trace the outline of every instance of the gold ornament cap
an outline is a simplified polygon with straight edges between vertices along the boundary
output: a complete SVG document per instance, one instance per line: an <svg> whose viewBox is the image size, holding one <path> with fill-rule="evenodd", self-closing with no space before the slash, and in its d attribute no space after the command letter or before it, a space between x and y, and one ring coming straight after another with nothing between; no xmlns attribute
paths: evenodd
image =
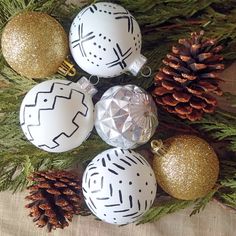
<svg viewBox="0 0 236 236"><path fill-rule="evenodd" d="M153 154L155 154L155 156L159 156L160 157L164 155L167 151L164 145L162 140L160 139L158 140L152 140L151 142L151 146Z"/></svg>
<svg viewBox="0 0 236 236"><path fill-rule="evenodd" d="M73 64L71 63L66 59L65 59L61 65L60 65L58 69L58 73L64 76L70 76L72 77L76 75L76 71Z"/></svg>
<svg viewBox="0 0 236 236"><path fill-rule="evenodd" d="M47 14L39 12L27 11L22 13L21 13L14 17L8 22L3 31L1 40L2 52L5 59L12 68L21 75L30 78L44 78L56 73L59 67L68 54L69 49L67 36L62 26L52 17Z"/></svg>
<svg viewBox="0 0 236 236"><path fill-rule="evenodd" d="M219 172L219 162L216 154L211 146L204 140L196 136L190 135L178 135L165 140L164 143L154 140L151 144L154 155L153 163L153 167L157 182L165 192L176 198L186 200L194 200L204 196L212 190L217 180Z"/></svg>

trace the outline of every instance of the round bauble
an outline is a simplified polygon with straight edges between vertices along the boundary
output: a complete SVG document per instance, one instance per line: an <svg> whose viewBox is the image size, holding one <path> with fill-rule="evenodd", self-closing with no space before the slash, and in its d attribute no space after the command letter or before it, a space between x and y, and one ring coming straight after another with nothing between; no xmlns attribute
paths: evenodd
<svg viewBox="0 0 236 236"><path fill-rule="evenodd" d="M69 40L70 49L73 57L76 62L83 70L92 75L103 77L114 77L128 71L135 75L138 73L146 61L146 58L140 54L142 41L140 29L138 24L134 17L125 9L119 5L107 2L100 2L88 6L79 13L73 21L70 29Z"/></svg>
<svg viewBox="0 0 236 236"><path fill-rule="evenodd" d="M64 152L77 147L88 137L93 128L94 123L93 120L93 110L94 108L91 96L88 93L81 89L79 85L70 81L53 79L43 82L33 87L26 95L21 105L20 112L20 123L23 131L28 140L32 142L37 147L49 152Z"/></svg>
<svg viewBox="0 0 236 236"><path fill-rule="evenodd" d="M57 72L58 68L68 54L68 41L67 36L62 26L53 18L45 13L35 12L24 12L14 17L8 22L3 31L1 40L2 52L5 59L12 68L21 75L31 78L43 78L51 75Z"/></svg>
<svg viewBox="0 0 236 236"><path fill-rule="evenodd" d="M95 157L87 167L83 175L82 188L86 203L92 212L100 219L106 222L114 224L127 224L137 220L151 207L156 195L156 182L154 173L147 161L139 154L133 151L114 148L105 151Z"/></svg>
<svg viewBox="0 0 236 236"><path fill-rule="evenodd" d="M134 85L127 85L123 86L116 86L112 87L106 91L100 100L95 106L95 127L100 137L107 143L112 146L119 147L125 149L131 149L148 142L154 133L158 124L157 111L156 106L151 96L145 91L139 87Z"/></svg>
<svg viewBox="0 0 236 236"><path fill-rule="evenodd" d="M157 155L154 157L153 166L156 178L158 183L163 189L167 193L176 198L186 200L194 200L204 196L212 190L217 180L219 172L219 161L212 147L204 140L198 137L190 135L178 135L168 139L164 142L164 146L161 150L157 151ZM155 154L155 147L154 152Z"/></svg>

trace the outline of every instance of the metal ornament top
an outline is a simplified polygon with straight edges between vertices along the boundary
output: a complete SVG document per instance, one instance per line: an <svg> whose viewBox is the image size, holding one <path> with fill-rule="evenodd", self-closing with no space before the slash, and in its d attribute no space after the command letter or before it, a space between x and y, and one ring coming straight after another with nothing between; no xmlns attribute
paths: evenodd
<svg viewBox="0 0 236 236"><path fill-rule="evenodd" d="M114 86L106 91L99 102L95 106L95 128L102 139L111 146L119 147L125 149L131 149L148 142L154 133L158 124L157 109L152 97L145 91L139 87L134 85L127 85L125 86Z"/></svg>
<svg viewBox="0 0 236 236"><path fill-rule="evenodd" d="M114 77L126 72L129 72L135 75L141 70L147 59L140 53L141 49L142 39L141 32L138 23L128 10L124 9L122 6L108 2L99 2L88 6L80 11L73 21L70 29L69 38L70 51L75 61L78 65L80 67L89 74L101 77Z"/></svg>

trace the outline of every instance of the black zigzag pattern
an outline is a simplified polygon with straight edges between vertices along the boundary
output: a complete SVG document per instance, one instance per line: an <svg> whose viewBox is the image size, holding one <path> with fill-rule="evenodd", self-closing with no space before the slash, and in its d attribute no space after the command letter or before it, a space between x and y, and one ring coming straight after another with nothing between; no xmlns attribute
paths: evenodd
<svg viewBox="0 0 236 236"><path fill-rule="evenodd" d="M83 105L86 109L85 113L83 113L80 111L78 111L74 117L73 116L72 122L76 127L74 131L70 134L69 135L64 132L61 132L60 134L53 138L53 140L52 140L55 144L55 146L51 147L46 144L42 144L37 147L45 147L49 149L53 149L57 148L60 144L56 141L59 137L63 135L69 138L79 129L79 125L75 122L75 120L78 114L82 115L82 116L86 117L88 112L88 108L84 101L85 97L85 94L75 89L71 89L70 93L68 97L62 96L58 96L60 95L55 96L53 103L51 108L47 108L39 109L38 112L38 124L32 125L27 125L27 130L30 136L30 141L33 141L34 139L31 134L30 129L32 127L39 126L41 125L40 118L40 113L43 111L47 110L47 111L56 109L55 108L55 105L58 98L61 98L69 100L71 99L73 92L74 92L78 93L82 95L82 103ZM34 107L37 105L37 101L39 94L51 93L53 91L55 84L68 85L69 85L73 82L71 82L67 84L59 83L53 83L49 92L38 92L35 98L35 100L34 104L30 105L26 105L25 107ZM23 118L25 124L25 109L24 107Z"/></svg>
<svg viewBox="0 0 236 236"><path fill-rule="evenodd" d="M21 125L22 127L25 123L25 109L28 107L36 107L37 103L38 97L40 94L48 94L52 93L52 92L54 89L55 85L61 85L66 86L64 85L68 86L71 85L72 82L64 83L57 82L53 82L51 87L49 91L42 91L37 93L35 97L34 104L29 104L24 106L23 115L23 123L21 123Z"/></svg>
<svg viewBox="0 0 236 236"><path fill-rule="evenodd" d="M128 10L123 11L125 12L116 12L112 14L116 15L115 19L118 20L123 19L127 20L128 26L128 32L132 34L133 34L134 30L134 20L135 20L133 16L128 12Z"/></svg>

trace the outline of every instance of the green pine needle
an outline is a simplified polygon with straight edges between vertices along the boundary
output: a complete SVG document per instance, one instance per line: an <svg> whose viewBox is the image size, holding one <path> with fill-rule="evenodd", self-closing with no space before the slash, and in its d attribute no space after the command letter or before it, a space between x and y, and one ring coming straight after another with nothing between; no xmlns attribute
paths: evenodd
<svg viewBox="0 0 236 236"><path fill-rule="evenodd" d="M210 192L205 196L194 201L190 201L174 199L172 198L169 200L158 203L158 204L150 209L141 219L138 223L138 224L142 224L150 222L153 222L158 220L164 216L189 207L193 205L193 210L190 215L191 216L195 215L196 214L205 209L206 205L210 202L217 191L219 187L216 187Z"/></svg>
<svg viewBox="0 0 236 236"><path fill-rule="evenodd" d="M111 86L119 84L135 84L145 89L150 88L155 74L162 64L162 59L170 50L171 46L177 42L179 38L187 38L191 31L205 30L207 36L218 39L221 44L225 45L224 53L227 63L236 59L236 4L234 0L160 0L156 1L150 0L119 0L114 2L119 3L131 11L140 24L143 36L143 48L142 52L148 59L148 64L152 70L152 74L149 78L137 77L126 75L111 79L101 79L98 85L98 97ZM72 168L76 165L85 163L109 147L94 133L80 147L70 152L57 154L45 152L35 147L26 140L19 126L19 110L21 102L24 96L39 80L32 80L22 77L8 67L0 50L0 180L0 191L9 189L15 191L24 189L28 184L27 175L36 170L61 169ZM159 109L159 120L161 125L166 125L174 128L157 132L157 137L166 137L176 128L206 135L216 141L223 141L228 150L236 152L236 115L218 109L214 115L205 115L201 121L189 122L181 120ZM192 215L204 209L206 205L214 196L230 207L236 207L236 161L221 161L220 188L211 192L207 196L196 201L186 201L173 199L159 203L148 211L139 223L140 224L157 220L166 215L195 204ZM46 12L61 22L67 32L74 17L79 11L79 7L66 4L66 0L0 0L0 35L7 21L22 11L31 10ZM46 79L67 79L58 74ZM226 94L234 108L236 99L232 99L232 95Z"/></svg>
<svg viewBox="0 0 236 236"><path fill-rule="evenodd" d="M221 194L221 201L226 205L230 207L236 211L236 192L232 193L225 193Z"/></svg>
<svg viewBox="0 0 236 236"><path fill-rule="evenodd" d="M162 217L168 214L170 214L180 210L188 207L192 205L193 203L193 201L188 201L182 200L172 199L166 202L163 202L155 206L148 210L147 214L146 212L145 214L137 224L142 224L150 222L153 222L158 220Z"/></svg>
<svg viewBox="0 0 236 236"><path fill-rule="evenodd" d="M188 124L197 128L197 129L206 133L211 137L217 141L223 141L223 140L228 142L228 146L227 144L229 150L236 151L236 116L235 114L223 111L224 110L217 109L217 111L213 114L206 114L200 121L188 122Z"/></svg>
<svg viewBox="0 0 236 236"><path fill-rule="evenodd" d="M210 202L217 191L218 189L218 187L216 187L205 196L196 200L195 203L194 208L193 206L193 210L190 215L191 216L192 216L200 212L201 211L203 211L208 203Z"/></svg>

